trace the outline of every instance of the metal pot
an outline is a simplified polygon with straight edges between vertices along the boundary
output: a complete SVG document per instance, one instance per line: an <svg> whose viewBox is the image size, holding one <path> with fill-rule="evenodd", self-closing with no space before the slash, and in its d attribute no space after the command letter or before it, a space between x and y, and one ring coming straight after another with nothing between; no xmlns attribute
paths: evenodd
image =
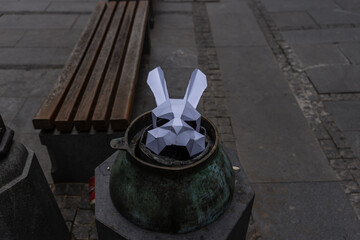
<svg viewBox="0 0 360 240"><path fill-rule="evenodd" d="M112 167L110 179L110 193L113 204L122 215L132 222L144 228L155 231L171 233L185 233L204 226L216 220L225 210L231 200L234 190L235 178L231 163L228 157L220 146L218 134L214 125L206 118L202 117L202 126L206 131L208 142L207 149L195 160L187 161L188 164L171 166L163 164L155 158L159 157L155 155L151 159L142 157L139 143L146 128L152 124L151 112L147 112L135 119L128 128L123 138L113 139L111 143L112 148L123 150L127 154L119 154Z"/></svg>

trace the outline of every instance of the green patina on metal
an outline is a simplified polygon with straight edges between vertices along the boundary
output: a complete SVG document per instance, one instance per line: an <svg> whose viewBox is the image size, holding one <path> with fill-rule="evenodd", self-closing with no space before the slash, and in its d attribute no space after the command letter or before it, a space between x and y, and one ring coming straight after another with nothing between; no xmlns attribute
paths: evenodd
<svg viewBox="0 0 360 240"><path fill-rule="evenodd" d="M192 165L190 167L186 166L181 168L156 166L149 164L144 164L128 146L120 147L127 151L120 150L117 158L112 167L110 181L110 192L112 200L115 206L122 215L134 223L144 228L156 231L175 233L183 233L191 231L204 226L216 220L224 211L231 200L233 194L235 181L234 173L230 161L216 140L214 145L203 159ZM217 137L216 130L213 128L213 136ZM125 134L125 138L132 134ZM132 132L131 125L128 130ZM130 142L132 139L126 139ZM212 126L210 123L207 127ZM145 118L137 118L141 120Z"/></svg>

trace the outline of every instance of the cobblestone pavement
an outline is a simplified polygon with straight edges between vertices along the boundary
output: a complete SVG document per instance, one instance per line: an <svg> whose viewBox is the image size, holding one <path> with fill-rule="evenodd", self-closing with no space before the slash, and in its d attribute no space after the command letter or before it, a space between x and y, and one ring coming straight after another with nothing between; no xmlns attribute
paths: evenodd
<svg viewBox="0 0 360 240"><path fill-rule="evenodd" d="M306 4L301 8L297 7L294 2L288 1L288 6L283 8L277 7L274 1L253 0L248 2L252 8L263 31L267 41L273 52L309 124L320 144L332 168L343 185L344 189L360 221L360 140L359 125L350 123L360 120L359 81L360 74L357 63L352 57L359 52L360 43L357 37L358 17L355 13L359 10L351 7L356 5L353 0L344 5L339 2L339 6L331 6L337 2L327 1L322 9L316 9L317 5ZM337 34L349 30L349 36L341 36L342 41ZM329 37L320 36L323 32L329 32ZM314 39L308 41L309 37Z"/></svg>
<svg viewBox="0 0 360 240"><path fill-rule="evenodd" d="M89 188L88 184L76 183L71 183L67 184L59 184L51 185L54 195L59 207L68 227L69 231L71 231L74 239L97 239L97 235L93 208L90 205Z"/></svg>
<svg viewBox="0 0 360 240"><path fill-rule="evenodd" d="M358 147L356 118L358 119L357 103L359 94L354 93L358 88L355 58L344 55L344 44L348 48L352 47L348 54L356 52L357 30L358 25L350 23L356 16L341 8L332 0L316 1L295 1L252 0L248 1L223 1L219 4L206 3L215 40L215 45L220 57L220 66L226 87L231 118L240 159L255 189L256 194L253 219L250 228L249 239L357 239L359 235L359 223L355 214L359 217L359 204L358 159L356 155ZM334 24L334 17L341 21L348 21L349 24ZM299 106L306 120L307 126L298 113ZM347 144L346 134L353 138L353 143ZM348 222L332 221L333 218L349 220ZM295 98L289 97L288 85ZM324 219L328 219L325 226L321 224ZM315 23L316 18L323 23ZM337 99L344 103L338 104ZM287 85L281 80L287 80ZM331 24L324 23L332 20ZM338 230L333 232L335 226Z"/></svg>
<svg viewBox="0 0 360 240"><path fill-rule="evenodd" d="M277 222L299 226L305 222L317 224L326 219L306 215L299 219L291 214L302 215L295 211L306 205L310 210L314 201L330 207L315 206L329 218L327 225L332 228L339 225L331 212L335 201L346 226L350 240L357 228L351 220L352 213L334 184L340 182L346 195L359 219L360 217L360 123L359 46L360 6L356 0L321 0L317 1L273 0L197 0L155 1L155 27L151 31L152 46L150 55L143 58L134 105L134 117L153 108L155 104L153 97L145 82L149 70L158 65L162 66L168 83L170 97L183 98L189 76L196 65L208 76L208 86L199 105L199 111L209 118L217 125L223 144L232 149L237 149L242 163L258 195L253 211L258 215L251 218L247 239L283 239L287 232L302 230L288 228L281 237L268 235L268 229L279 229ZM46 149L39 142L38 131L33 129L31 119L55 80L87 21L96 0L71 1L49 0L8 1L0 0L0 112L8 125L16 131L15 138L35 151L69 229L73 234L73 239L97 239L94 214L89 204L88 184L53 184L50 173L51 166ZM298 104L293 104L291 98L284 97L288 92L275 81L269 82L263 77L267 73L270 79L278 80L284 76ZM299 106L319 144L315 146L305 126L300 121L296 111ZM317 153L320 146L339 182L327 172ZM277 118L276 108L290 110L283 115L296 123L288 127L287 122ZM237 72L231 71L225 63L240 69L241 77ZM332 230L321 225L318 229L320 233ZM298 141L292 141L292 133L301 135ZM280 66L282 76L273 67L274 62ZM275 150L265 155L268 145ZM305 169L300 161L304 161L311 166ZM293 143L300 145L298 152L294 149ZM299 131L292 130L293 126L301 126ZM266 97L275 95L281 101ZM314 155L301 155L303 151ZM271 167L279 163L276 171ZM238 108L246 109L239 114ZM240 20L235 25L233 19ZM271 139L270 135L280 135ZM273 164L264 166L268 161ZM269 195L265 200L262 195ZM305 157L313 158L312 162ZM286 154L286 161L282 159ZM239 94L234 96L236 90Z"/></svg>
<svg viewBox="0 0 360 240"><path fill-rule="evenodd" d="M222 78L215 45L212 35L210 23L206 7L204 3L200 2L194 2L192 5L195 31L195 35L199 56L199 68L203 70L207 76L208 80L208 88L202 98L203 104L203 114L216 124L221 138L221 144L231 149L236 150L236 143L228 107L227 106L226 92L222 82ZM261 239L261 235L255 227L252 215L251 215L247 239Z"/></svg>
<svg viewBox="0 0 360 240"><path fill-rule="evenodd" d="M249 5L253 11L259 25L264 33L265 38L278 62L303 113L321 146L323 151L336 175L342 184L345 191L360 221L360 142L359 127L350 124L354 121L359 121L359 85L358 80L360 73L354 55L359 52L357 13L359 9L355 9L356 1L322 1L323 6L308 2L300 6L294 1L288 1L281 6L277 2L270 0L248 0Z"/></svg>
<svg viewBox="0 0 360 240"><path fill-rule="evenodd" d="M203 108L202 113L212 121L218 128L222 144L231 149L236 150L236 144L231 123L231 121L227 106L226 97L226 93L223 86L221 73L216 50L211 31L210 24L205 4L200 2L195 2L192 4L195 35L198 53L198 60L199 68L206 74L207 78L208 86L201 99Z"/></svg>

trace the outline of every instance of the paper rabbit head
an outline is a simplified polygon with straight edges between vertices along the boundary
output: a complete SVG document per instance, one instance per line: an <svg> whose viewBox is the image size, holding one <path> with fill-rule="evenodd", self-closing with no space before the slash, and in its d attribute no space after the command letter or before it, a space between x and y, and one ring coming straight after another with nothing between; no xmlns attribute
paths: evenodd
<svg viewBox="0 0 360 240"><path fill-rule="evenodd" d="M152 116L153 128L147 132L146 145L151 151L159 155L166 146L174 145L179 146L185 146L190 156L191 157L201 152L205 149L205 136L200 133L201 115L196 109L197 106L202 94L207 86L206 76L199 70L195 69L192 74L184 97L183 99L170 99L168 93L163 71L159 66L150 72L147 79L147 83L152 91L155 98L157 107L152 110Z"/></svg>

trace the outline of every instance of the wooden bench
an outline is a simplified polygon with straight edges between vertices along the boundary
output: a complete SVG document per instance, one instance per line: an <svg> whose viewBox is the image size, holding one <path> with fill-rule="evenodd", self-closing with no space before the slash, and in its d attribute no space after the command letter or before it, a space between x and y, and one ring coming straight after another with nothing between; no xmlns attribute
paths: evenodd
<svg viewBox="0 0 360 240"><path fill-rule="evenodd" d="M98 2L88 23L48 96L44 101L33 119L33 124L36 129L41 129L40 138L42 143L47 146L53 166L52 170L54 181L87 181L89 177L93 175L93 169L100 163L106 159L108 151L100 149L88 149L97 145L92 143L80 144L86 141L86 133L90 133L111 131L113 132L125 130L129 123L137 78L140 66L140 62L143 50L148 52L150 48L148 33L149 11L149 0L144 0L133 1L107 2ZM82 140L72 144L79 144L76 148L83 148L87 151L106 152L106 154L80 154L76 157L71 153L75 150L68 145L60 146L66 140L66 136L74 136L74 132L80 135ZM82 171L88 167L92 172L83 172L65 173L76 166ZM97 158L85 161L91 162L90 166L82 166L84 160L79 158L88 158L90 157ZM100 141L119 136L115 134L105 138L98 137ZM98 145L109 146L107 142ZM81 175L79 180L76 174ZM66 154L62 154L65 150Z"/></svg>
<svg viewBox="0 0 360 240"><path fill-rule="evenodd" d="M63 70L52 89L33 119L33 124L36 129L51 129L55 127L62 132L70 132L75 124L77 131L88 131L92 125L95 130L107 130L110 121L113 130L125 130L129 122L129 118L140 62L147 26L149 6L149 1L138 1L98 3L80 39L76 45Z"/></svg>

